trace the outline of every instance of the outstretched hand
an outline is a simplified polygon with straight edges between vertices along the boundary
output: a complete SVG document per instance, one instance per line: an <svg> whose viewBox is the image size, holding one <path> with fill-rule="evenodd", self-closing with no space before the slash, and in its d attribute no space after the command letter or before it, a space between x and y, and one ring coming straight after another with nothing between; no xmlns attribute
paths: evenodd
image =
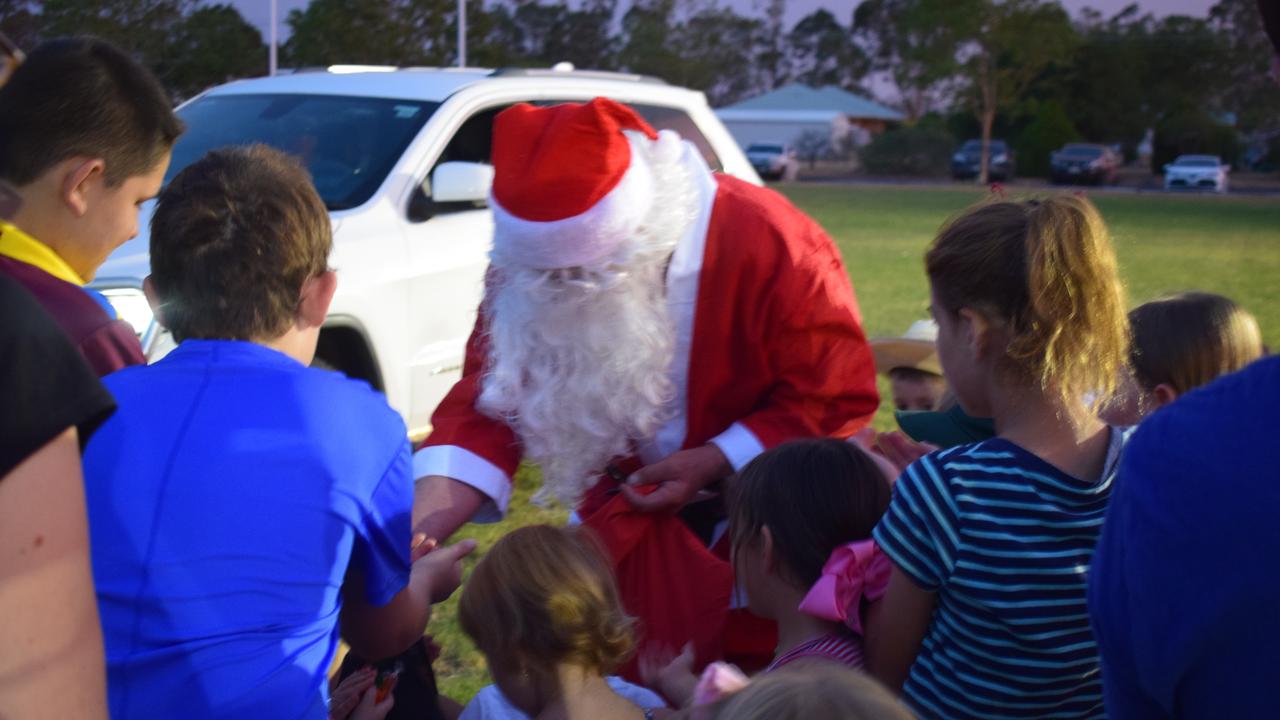
<svg viewBox="0 0 1280 720"><path fill-rule="evenodd" d="M415 542L411 555L413 559L413 574L425 576L430 590L432 604L443 602L460 586L462 574L462 560L476 549L476 541L470 539L460 541L450 546L436 547L434 539L426 539Z"/></svg>
<svg viewBox="0 0 1280 720"><path fill-rule="evenodd" d="M699 447L679 451L658 462L643 468L630 476L621 491L635 509L644 512L676 512L692 501L711 483L732 474L733 468L717 446L710 444ZM638 487L656 486L650 493L639 492Z"/></svg>

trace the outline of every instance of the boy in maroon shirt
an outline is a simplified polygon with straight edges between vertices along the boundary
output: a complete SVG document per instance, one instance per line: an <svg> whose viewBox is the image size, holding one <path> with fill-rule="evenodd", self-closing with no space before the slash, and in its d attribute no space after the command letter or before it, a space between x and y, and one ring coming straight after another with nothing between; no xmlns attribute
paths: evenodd
<svg viewBox="0 0 1280 720"><path fill-rule="evenodd" d="M100 376L146 360L132 327L113 317L83 288L112 251L137 234L138 206L158 192L168 166L172 145L184 128L155 77L115 47L96 39L74 38L49 41L34 49L0 91L0 182L10 187L18 200L0 220L0 271L24 285L47 309Z"/></svg>

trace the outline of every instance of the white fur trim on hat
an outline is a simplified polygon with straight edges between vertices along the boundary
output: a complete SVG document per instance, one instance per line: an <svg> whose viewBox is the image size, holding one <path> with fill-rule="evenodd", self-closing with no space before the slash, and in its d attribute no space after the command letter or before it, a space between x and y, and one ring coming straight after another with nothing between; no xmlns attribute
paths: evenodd
<svg viewBox="0 0 1280 720"><path fill-rule="evenodd" d="M594 205L578 215L554 221L533 221L518 217L501 206L491 193L489 200L494 222L494 241L493 256L508 264L516 264L535 269L552 269L595 266L608 259L628 238L632 237L649 212L655 196L654 179L645 157L645 144L650 142L643 134L624 131L631 145L631 163L615 187Z"/></svg>

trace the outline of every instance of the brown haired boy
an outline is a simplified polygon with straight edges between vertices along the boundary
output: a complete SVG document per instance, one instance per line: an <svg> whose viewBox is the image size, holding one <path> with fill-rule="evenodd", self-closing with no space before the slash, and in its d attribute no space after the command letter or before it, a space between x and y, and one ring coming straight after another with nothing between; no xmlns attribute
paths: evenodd
<svg viewBox="0 0 1280 720"><path fill-rule="evenodd" d="M108 683L112 717L325 717L326 676L341 633L354 650L374 660L402 652L422 636L433 595L442 600L459 583L458 561L473 544L440 549L411 564L412 475L407 434L402 420L369 385L309 366L337 281L327 264L332 238L326 210L302 167L279 151L256 146L213 151L177 175L161 195L152 224L152 275L145 284L157 316L181 343L155 365L124 369L104 379L120 406L85 451L85 470L95 576L108 659Z"/></svg>
<svg viewBox="0 0 1280 720"><path fill-rule="evenodd" d="M165 93L152 74L113 46L93 38L51 40L34 49L0 90L0 179L16 192L18 207L0 222L0 271L21 282L47 309L100 375L145 361L136 336L126 323L114 319L101 304L82 289L113 250L137 234L138 206L158 192L169 163L171 148L183 129Z"/></svg>

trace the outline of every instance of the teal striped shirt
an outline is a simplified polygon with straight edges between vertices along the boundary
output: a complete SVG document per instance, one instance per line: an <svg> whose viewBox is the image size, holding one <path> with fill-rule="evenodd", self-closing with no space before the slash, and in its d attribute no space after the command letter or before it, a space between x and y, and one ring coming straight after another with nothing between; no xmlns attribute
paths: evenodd
<svg viewBox="0 0 1280 720"><path fill-rule="evenodd" d="M1086 574L1104 518L1117 462L1129 432L1113 429L1105 471L1101 480L1085 481L1069 476L1019 446L999 438L934 453L910 465L897 482L889 509L874 531L875 540L896 566L922 587L937 593L937 604L921 648L904 689L905 698L917 713L927 718L1095 718L1104 716L1098 654L1086 607Z"/></svg>

